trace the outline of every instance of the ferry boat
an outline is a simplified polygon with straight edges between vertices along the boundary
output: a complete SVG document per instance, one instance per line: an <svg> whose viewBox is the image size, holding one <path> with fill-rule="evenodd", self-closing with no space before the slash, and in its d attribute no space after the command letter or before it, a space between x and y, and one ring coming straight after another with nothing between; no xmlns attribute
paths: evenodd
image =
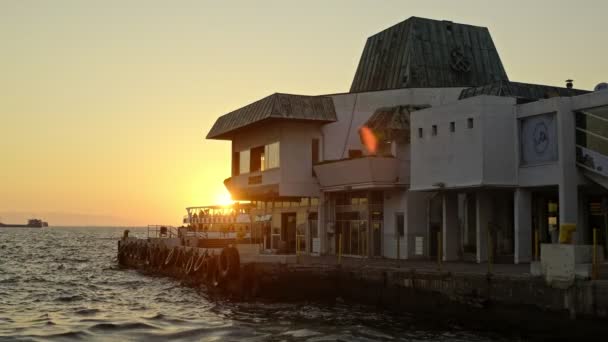
<svg viewBox="0 0 608 342"><path fill-rule="evenodd" d="M177 237L181 239L184 246L198 247L203 248L221 248L238 243L254 243L251 231L252 222L251 211L253 205L249 203L237 203L227 205L194 206L186 208L187 214L183 218L181 227L177 227L165 225L148 225L148 238L165 237Z"/></svg>
<svg viewBox="0 0 608 342"><path fill-rule="evenodd" d="M0 227L11 228L39 228L48 227L48 223L39 219L30 219L27 224L5 224L0 222Z"/></svg>

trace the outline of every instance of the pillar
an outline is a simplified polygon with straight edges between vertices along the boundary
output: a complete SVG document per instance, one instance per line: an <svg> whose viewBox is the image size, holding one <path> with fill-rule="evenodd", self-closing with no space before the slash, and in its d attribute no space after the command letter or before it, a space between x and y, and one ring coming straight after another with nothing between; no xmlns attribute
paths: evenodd
<svg viewBox="0 0 608 342"><path fill-rule="evenodd" d="M488 228L491 212L491 199L488 193L483 191L477 192L475 197L476 201L476 258L478 263L485 262L488 260L487 248L488 240Z"/></svg>
<svg viewBox="0 0 608 342"><path fill-rule="evenodd" d="M531 261L532 251L532 208L531 193L529 190L522 188L517 188L514 193L514 264L527 263Z"/></svg>
<svg viewBox="0 0 608 342"><path fill-rule="evenodd" d="M442 199L443 215L442 236L443 260L446 261L458 260L459 241L458 218L458 197L456 193L449 192L445 192Z"/></svg>
<svg viewBox="0 0 608 342"><path fill-rule="evenodd" d="M556 115L557 125L559 166L559 208L560 232L564 224L577 224L578 218L578 171L576 163L575 130L571 127L575 127L575 116L570 107L569 103L565 99L559 102L560 108ZM578 231L584 227L576 227Z"/></svg>

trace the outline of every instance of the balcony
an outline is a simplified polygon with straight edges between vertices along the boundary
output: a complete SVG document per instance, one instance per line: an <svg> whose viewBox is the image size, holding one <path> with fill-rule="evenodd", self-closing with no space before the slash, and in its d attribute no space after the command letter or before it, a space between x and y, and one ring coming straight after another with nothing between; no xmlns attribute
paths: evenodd
<svg viewBox="0 0 608 342"><path fill-rule="evenodd" d="M400 160L393 157L367 156L361 158L347 159L328 161L315 165L314 169L322 189L331 191L332 190L357 189L376 188L406 185L409 181L409 161Z"/></svg>
<svg viewBox="0 0 608 342"><path fill-rule="evenodd" d="M275 197L279 195L280 169L276 168L270 170L253 172L251 173L234 176L229 178L224 181L225 186L231 194L233 200L254 200Z"/></svg>

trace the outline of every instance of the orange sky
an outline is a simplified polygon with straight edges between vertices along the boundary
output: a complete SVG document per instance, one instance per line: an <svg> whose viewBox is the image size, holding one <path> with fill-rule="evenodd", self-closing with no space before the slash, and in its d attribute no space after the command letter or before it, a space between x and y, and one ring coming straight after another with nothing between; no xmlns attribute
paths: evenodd
<svg viewBox="0 0 608 342"><path fill-rule="evenodd" d="M510 79L517 81L561 85L566 78L573 78L577 87L588 89L608 78L608 33L604 15L608 12L607 1L510 1L488 5L486 1L308 1L304 2L264 1L224 1L220 4L202 1L47 1L5 0L0 3L0 129L0 216L5 222L35 215L47 218L52 224L143 225L150 223L178 224L186 206L211 204L225 192L222 181L229 176L229 142L203 140L206 133L218 116L276 91L291 93L317 94L347 91L367 37L410 16L421 16L489 27Z"/></svg>

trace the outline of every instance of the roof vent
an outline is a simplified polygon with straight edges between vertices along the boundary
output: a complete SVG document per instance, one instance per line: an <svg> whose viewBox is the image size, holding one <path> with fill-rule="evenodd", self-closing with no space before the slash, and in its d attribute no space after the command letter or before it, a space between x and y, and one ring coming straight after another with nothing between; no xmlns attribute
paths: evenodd
<svg viewBox="0 0 608 342"><path fill-rule="evenodd" d="M608 90L608 83L604 82L598 84L594 87L594 91L603 91Z"/></svg>
<svg viewBox="0 0 608 342"><path fill-rule="evenodd" d="M572 89L573 87L573 80L571 79L567 79L566 82L566 86L568 89Z"/></svg>

